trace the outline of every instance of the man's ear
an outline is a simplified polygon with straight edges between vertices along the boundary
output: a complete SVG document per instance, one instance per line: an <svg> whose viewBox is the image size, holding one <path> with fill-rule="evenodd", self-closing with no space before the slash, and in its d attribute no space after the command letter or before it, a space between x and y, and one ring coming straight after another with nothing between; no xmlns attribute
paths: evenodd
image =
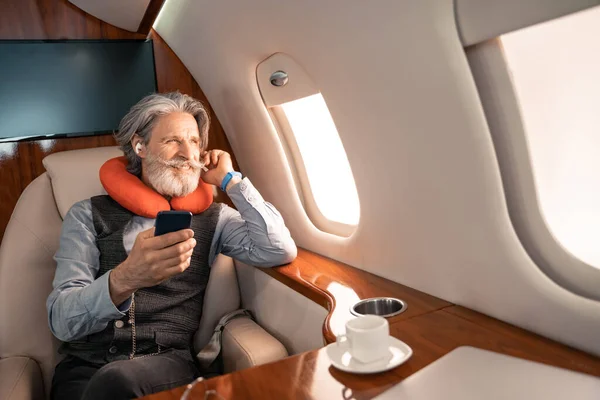
<svg viewBox="0 0 600 400"><path fill-rule="evenodd" d="M134 135L131 141L131 144L135 153L142 159L146 157L146 147L143 140L139 135L135 134Z"/></svg>

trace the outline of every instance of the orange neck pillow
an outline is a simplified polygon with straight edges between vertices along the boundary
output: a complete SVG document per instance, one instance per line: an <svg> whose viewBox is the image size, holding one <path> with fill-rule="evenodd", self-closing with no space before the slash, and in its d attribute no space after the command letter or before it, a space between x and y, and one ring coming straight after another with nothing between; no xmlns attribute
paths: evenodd
<svg viewBox="0 0 600 400"><path fill-rule="evenodd" d="M140 179L126 170L127 162L126 157L118 157L108 160L100 169L100 181L108 194L123 207L137 215L149 218L156 218L159 211L178 210L189 211L193 214L199 214L209 208L213 201L213 192L211 186L200 180L198 187L195 191L184 197L174 197L169 201L157 192L143 183Z"/></svg>

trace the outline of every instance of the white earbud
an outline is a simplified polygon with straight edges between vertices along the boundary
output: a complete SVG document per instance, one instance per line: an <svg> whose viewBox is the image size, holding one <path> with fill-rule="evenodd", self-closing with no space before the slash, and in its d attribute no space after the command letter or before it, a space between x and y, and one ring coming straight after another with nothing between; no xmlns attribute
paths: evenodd
<svg viewBox="0 0 600 400"><path fill-rule="evenodd" d="M142 145L139 143L137 143L135 147L135 151L138 155L139 154L142 148Z"/></svg>

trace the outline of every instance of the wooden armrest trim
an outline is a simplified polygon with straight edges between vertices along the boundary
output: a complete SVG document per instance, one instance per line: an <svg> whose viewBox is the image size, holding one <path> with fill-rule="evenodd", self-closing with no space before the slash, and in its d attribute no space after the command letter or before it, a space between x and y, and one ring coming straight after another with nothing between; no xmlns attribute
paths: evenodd
<svg viewBox="0 0 600 400"><path fill-rule="evenodd" d="M298 257L291 264L268 269L261 269L267 274L322 306L329 311L323 326L323 335L327 343L335 341L336 336L345 331L344 324L351 318L350 307L360 300L373 297L393 297L405 301L408 306L406 311L394 317L389 318L390 324L447 307L453 304L411 288L337 261L324 257L303 249L298 249Z"/></svg>

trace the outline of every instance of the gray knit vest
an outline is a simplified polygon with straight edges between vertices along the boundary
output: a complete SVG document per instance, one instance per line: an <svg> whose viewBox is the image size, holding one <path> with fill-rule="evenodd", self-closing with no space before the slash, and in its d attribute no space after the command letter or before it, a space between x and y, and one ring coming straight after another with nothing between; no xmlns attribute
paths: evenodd
<svg viewBox="0 0 600 400"><path fill-rule="evenodd" d="M104 330L90 335L81 340L64 343L60 349L60 353L71 355L93 363L102 364L118 360L128 359L132 351L132 321L135 325L136 351L134 357L138 357L172 349L181 350L191 354L194 333L198 328L201 316L204 296L210 273L208 258L221 206L214 202L205 212L193 216L192 227L197 244L192 255L190 266L182 273L174 276L156 286L135 291L134 301L135 310L133 321L128 313L119 320L111 321ZM123 242L124 231L134 215L108 196L96 196L91 199L94 226L97 234L96 243L100 253L100 267L97 278L122 263L127 257Z"/></svg>

